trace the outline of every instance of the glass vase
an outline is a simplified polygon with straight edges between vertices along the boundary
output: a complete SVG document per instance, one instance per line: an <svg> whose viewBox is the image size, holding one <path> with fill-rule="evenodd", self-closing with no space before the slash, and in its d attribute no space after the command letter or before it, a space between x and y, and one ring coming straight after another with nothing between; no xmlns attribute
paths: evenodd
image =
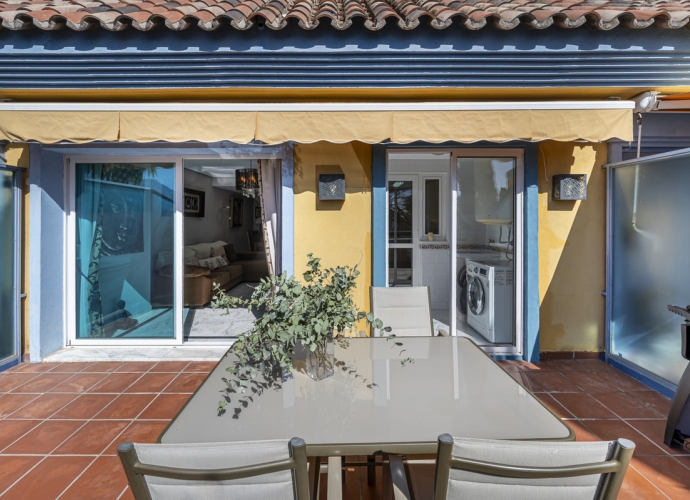
<svg viewBox="0 0 690 500"><path fill-rule="evenodd" d="M324 380L334 375L334 347L332 333L321 340L314 351L309 350L307 354L306 363L306 367L308 376L317 381Z"/></svg>

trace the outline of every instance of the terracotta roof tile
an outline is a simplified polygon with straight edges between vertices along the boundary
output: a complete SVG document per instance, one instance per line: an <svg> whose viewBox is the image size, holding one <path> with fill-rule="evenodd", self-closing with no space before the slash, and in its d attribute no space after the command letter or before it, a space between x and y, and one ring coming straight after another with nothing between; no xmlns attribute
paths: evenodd
<svg viewBox="0 0 690 500"><path fill-rule="evenodd" d="M65 28L83 30L98 25L107 30L119 31L131 25L140 30L147 30L162 22L170 29L179 30L195 24L210 31L227 22L237 29L246 29L257 23L264 23L272 29L281 29L292 18L304 29L313 29L322 19L339 29L347 29L356 18L369 29L379 29L389 22L394 22L404 29L414 29L422 20L441 30L457 23L469 29L480 29L489 23L501 29L512 29L521 24L540 29L556 24L561 27L574 28L586 23L595 28L606 30L621 25L634 28L643 28L654 25L664 28L674 29L686 26L690 20L690 1L636 0L447 0L97 0L0 0L0 20L3 27L16 30L33 26L48 30Z"/></svg>

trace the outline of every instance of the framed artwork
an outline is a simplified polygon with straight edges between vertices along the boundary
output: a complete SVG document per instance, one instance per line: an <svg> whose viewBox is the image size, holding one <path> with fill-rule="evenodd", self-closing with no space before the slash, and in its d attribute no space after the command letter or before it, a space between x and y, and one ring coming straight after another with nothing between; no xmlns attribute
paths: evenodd
<svg viewBox="0 0 690 500"><path fill-rule="evenodd" d="M241 227L243 222L243 198L231 197L229 205L230 206L229 223L229 227Z"/></svg>
<svg viewBox="0 0 690 500"><path fill-rule="evenodd" d="M188 188L184 188L184 215L190 217L204 217L205 209L205 192Z"/></svg>
<svg viewBox="0 0 690 500"><path fill-rule="evenodd" d="M262 222L261 217L261 208L261 206L254 207L254 224L257 225L261 225Z"/></svg>

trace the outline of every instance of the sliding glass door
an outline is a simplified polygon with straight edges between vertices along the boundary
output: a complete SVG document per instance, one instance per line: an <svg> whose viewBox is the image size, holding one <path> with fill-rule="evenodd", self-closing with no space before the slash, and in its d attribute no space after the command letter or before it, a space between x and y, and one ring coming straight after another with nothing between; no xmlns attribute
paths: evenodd
<svg viewBox="0 0 690 500"><path fill-rule="evenodd" d="M176 208L177 172L175 161L105 163L76 160L73 166L74 204L72 218L72 231L74 239L74 340L78 343L134 343L138 340L148 343L176 343L181 340L176 327L178 312L176 285L179 238L178 224L179 214Z"/></svg>
<svg viewBox="0 0 690 500"><path fill-rule="evenodd" d="M19 186L18 181L19 175L17 171L0 168L0 316L0 372L5 367L13 365L18 361L20 354L19 309L19 237L20 233L19 216Z"/></svg>
<svg viewBox="0 0 690 500"><path fill-rule="evenodd" d="M470 338L489 352L497 354L520 354L522 350L523 291L522 286L522 232L523 150L502 148L488 149L460 148L449 150L390 150L387 155L388 229L388 286L429 286L434 329Z"/></svg>

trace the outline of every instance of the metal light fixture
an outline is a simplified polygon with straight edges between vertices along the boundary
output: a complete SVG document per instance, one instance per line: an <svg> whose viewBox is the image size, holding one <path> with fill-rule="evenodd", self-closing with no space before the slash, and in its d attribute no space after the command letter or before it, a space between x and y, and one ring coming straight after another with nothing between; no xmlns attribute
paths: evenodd
<svg viewBox="0 0 690 500"><path fill-rule="evenodd" d="M553 200L586 200L587 188L587 174L559 174L552 176L552 196Z"/></svg>
<svg viewBox="0 0 690 500"><path fill-rule="evenodd" d="M244 196L253 198L258 196L259 192L258 171L257 169L250 168L248 169L240 169L236 170L235 179L236 189L241 190Z"/></svg>

